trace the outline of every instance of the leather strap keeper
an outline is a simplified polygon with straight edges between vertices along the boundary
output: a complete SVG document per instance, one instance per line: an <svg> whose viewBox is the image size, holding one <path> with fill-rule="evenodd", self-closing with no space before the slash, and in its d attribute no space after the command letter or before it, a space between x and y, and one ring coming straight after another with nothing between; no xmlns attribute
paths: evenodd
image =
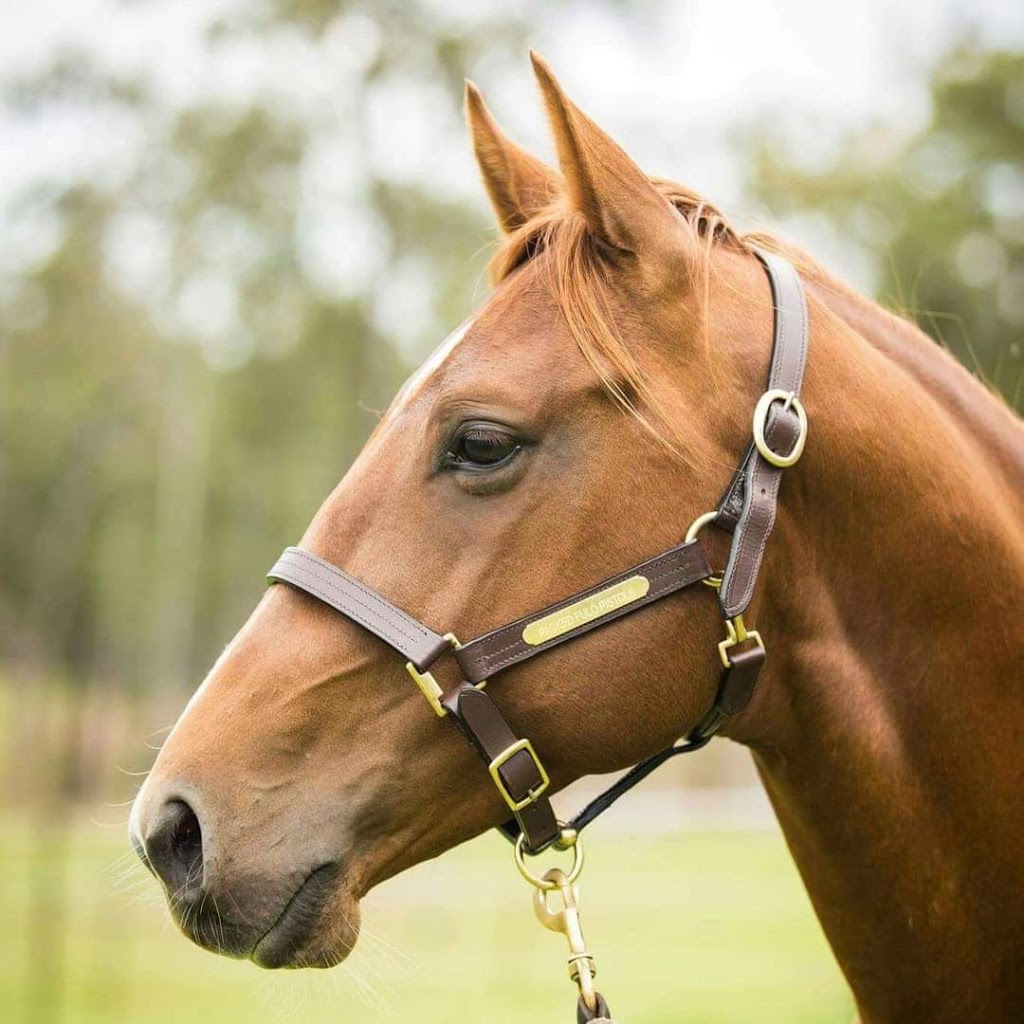
<svg viewBox="0 0 1024 1024"><path fill-rule="evenodd" d="M525 836L530 852L539 852L559 835L559 827L546 792L549 781L540 762L529 745L525 745L492 770L495 783L508 804ZM489 765L493 765L520 743L495 704L485 692L464 681L442 700L453 721L471 745Z"/></svg>

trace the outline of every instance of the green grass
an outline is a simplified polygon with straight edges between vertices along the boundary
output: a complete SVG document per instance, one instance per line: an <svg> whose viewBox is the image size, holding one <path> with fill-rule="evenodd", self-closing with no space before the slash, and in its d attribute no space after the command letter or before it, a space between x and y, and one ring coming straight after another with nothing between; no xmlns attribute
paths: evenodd
<svg viewBox="0 0 1024 1024"><path fill-rule="evenodd" d="M36 835L23 818L0 818L0 916L3 922L0 997L5 1022L180 1022L284 1022L480 1022L574 1021L574 990L566 975L563 937L542 929L533 917L530 892L514 870L510 850L498 836L487 836L394 880L366 899L361 944L346 964L327 972L269 972L202 952L183 939L170 923L155 886L127 867L123 830L78 820L49 835ZM583 923L598 965L600 987L620 1021L716 1024L720 1022L849 1023L854 1009L780 837L771 833L700 833L628 838L597 825L588 836L588 861L581 888Z"/></svg>

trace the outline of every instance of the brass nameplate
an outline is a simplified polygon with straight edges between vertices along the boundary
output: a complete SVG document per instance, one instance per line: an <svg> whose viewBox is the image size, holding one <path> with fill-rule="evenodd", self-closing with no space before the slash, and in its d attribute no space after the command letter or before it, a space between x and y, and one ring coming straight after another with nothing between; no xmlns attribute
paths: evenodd
<svg viewBox="0 0 1024 1024"><path fill-rule="evenodd" d="M616 584L532 622L523 629L522 638L525 643L534 646L542 644L591 622L617 609L643 598L649 591L649 581L645 576L637 575Z"/></svg>

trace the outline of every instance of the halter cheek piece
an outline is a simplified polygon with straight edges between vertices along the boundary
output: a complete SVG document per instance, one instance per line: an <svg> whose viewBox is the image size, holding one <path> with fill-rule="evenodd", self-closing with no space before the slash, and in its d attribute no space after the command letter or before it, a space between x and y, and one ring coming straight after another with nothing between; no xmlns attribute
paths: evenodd
<svg viewBox="0 0 1024 1024"><path fill-rule="evenodd" d="M760 635L742 621L753 594L767 541L773 528L782 471L799 459L807 435L807 420L799 398L807 351L807 311L802 285L792 265L772 253L756 252L771 282L774 304L774 341L768 388L755 407L753 439L717 508L694 521L683 543L598 584L462 645L452 633L439 635L362 582L308 551L288 547L268 574L270 582L284 582L317 598L387 643L407 660L407 669L438 716L449 718L482 758L513 817L500 828L517 846L517 854L539 852L554 842L570 845L577 833L667 759L702 748L727 719L747 706L766 656ZM499 672L700 582L716 588L727 634L718 649L723 668L714 704L685 739L638 764L565 825L557 822L548 797L549 777L530 740L517 737L483 686ZM721 577L713 573L697 533L711 523L733 535L729 559ZM450 654L461 671L462 681L445 693L430 671L432 664Z"/></svg>

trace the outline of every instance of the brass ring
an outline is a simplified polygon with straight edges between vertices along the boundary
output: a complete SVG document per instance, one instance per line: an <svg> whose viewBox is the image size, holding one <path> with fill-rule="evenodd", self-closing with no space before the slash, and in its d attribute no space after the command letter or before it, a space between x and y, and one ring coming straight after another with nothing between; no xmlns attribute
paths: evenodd
<svg viewBox="0 0 1024 1024"><path fill-rule="evenodd" d="M690 525L685 536L685 543L689 543L694 540L701 529L714 521L718 514L718 510L712 510L697 517Z"/></svg>
<svg viewBox="0 0 1024 1024"><path fill-rule="evenodd" d="M525 845L526 837L524 833L520 833L515 843L514 852L515 863L520 874L529 884L542 891L553 891L559 887L556 883L545 877L539 877L533 874L527 867L525 861ZM571 847L573 854L573 862L570 870L565 876L566 884L572 884L577 880L582 870L584 861L583 844L578 835Z"/></svg>
<svg viewBox="0 0 1024 1024"><path fill-rule="evenodd" d="M704 513L697 517L690 525L685 535L684 542L689 543L695 540L701 529L715 521L718 516L718 509ZM722 573L718 573L700 581L705 585L717 590L721 588L723 579Z"/></svg>
<svg viewBox="0 0 1024 1024"><path fill-rule="evenodd" d="M753 415L753 435L755 446L764 459L772 465L781 468L792 466L799 460L805 445L808 429L807 415L802 404L795 394L778 388L766 391L759 400ZM798 417L799 433L793 448L788 455L781 455L773 451L766 442L765 433L770 406L778 401L785 403L785 408L792 408Z"/></svg>

